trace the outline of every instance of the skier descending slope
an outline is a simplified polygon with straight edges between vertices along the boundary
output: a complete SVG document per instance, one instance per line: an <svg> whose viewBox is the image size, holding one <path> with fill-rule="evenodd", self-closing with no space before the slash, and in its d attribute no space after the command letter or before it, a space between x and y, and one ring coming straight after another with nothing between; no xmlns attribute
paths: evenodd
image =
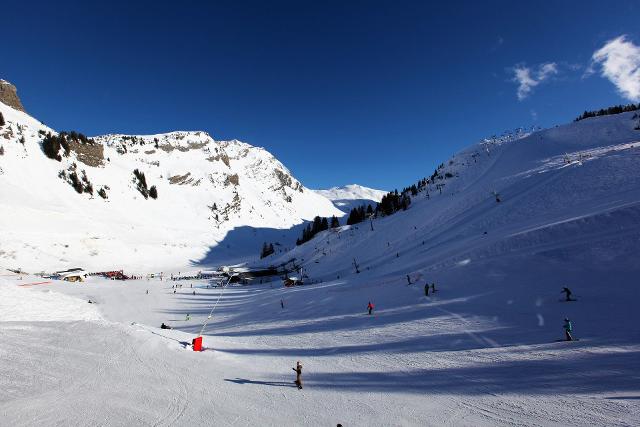
<svg viewBox="0 0 640 427"><path fill-rule="evenodd" d="M429 296L429 284L427 284L429 283L425 284L424 291L425 289L425 296Z"/></svg>
<svg viewBox="0 0 640 427"><path fill-rule="evenodd" d="M563 327L565 331L566 341L572 341L574 340L571 333L573 329L572 324L572 323L569 318L565 318Z"/></svg>
<svg viewBox="0 0 640 427"><path fill-rule="evenodd" d="M561 292L561 293L565 293L566 297L565 301L576 301L576 300L571 298L572 293L570 289L564 286Z"/></svg>
<svg viewBox="0 0 640 427"><path fill-rule="evenodd" d="M297 385L298 389L302 389L302 379L301 381L302 367L300 361L297 361L296 367L292 368L296 373L296 377L295 384Z"/></svg>
<svg viewBox="0 0 640 427"><path fill-rule="evenodd" d="M371 315L374 308L374 306L369 300L368 306L367 304L368 314Z"/></svg>

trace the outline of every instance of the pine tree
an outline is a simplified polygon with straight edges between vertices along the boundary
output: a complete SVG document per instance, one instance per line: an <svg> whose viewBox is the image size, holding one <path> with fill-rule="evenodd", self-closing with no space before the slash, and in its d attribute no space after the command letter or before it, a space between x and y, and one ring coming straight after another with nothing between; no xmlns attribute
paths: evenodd
<svg viewBox="0 0 640 427"><path fill-rule="evenodd" d="M48 158L56 160L61 162L61 157L59 153L60 147L61 147L59 139L55 136L50 133L48 133L44 138L42 142L42 147L45 154Z"/></svg>
<svg viewBox="0 0 640 427"><path fill-rule="evenodd" d="M142 194L145 199L147 199L149 195L149 191L147 185L146 178L143 172L142 172L137 169L136 168L133 172L133 173L137 180L137 187L138 191ZM156 196L157 198L157 194L156 192Z"/></svg>
<svg viewBox="0 0 640 427"><path fill-rule="evenodd" d="M330 226L332 228L336 228L340 226L338 218L334 215L333 217L332 215Z"/></svg>
<svg viewBox="0 0 640 427"><path fill-rule="evenodd" d="M316 234L322 230L321 227L322 219L318 216L317 215L314 219L312 228L312 232L311 237L312 237Z"/></svg>
<svg viewBox="0 0 640 427"><path fill-rule="evenodd" d="M347 225L352 225L357 223L357 211L354 207L350 212L350 213L347 219Z"/></svg>
<svg viewBox="0 0 640 427"><path fill-rule="evenodd" d="M80 194L84 192L84 187L82 183L78 177L77 173L74 171L69 174L69 178L71 182L72 187L76 190L76 192Z"/></svg>
<svg viewBox="0 0 640 427"><path fill-rule="evenodd" d="M89 194L93 196L93 187L91 182L87 182L83 190L84 192Z"/></svg>

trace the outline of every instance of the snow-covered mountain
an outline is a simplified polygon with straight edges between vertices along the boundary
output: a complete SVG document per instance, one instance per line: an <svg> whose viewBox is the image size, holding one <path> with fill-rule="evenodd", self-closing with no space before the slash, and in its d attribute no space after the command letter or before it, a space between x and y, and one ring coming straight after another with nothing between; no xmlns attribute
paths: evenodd
<svg viewBox="0 0 640 427"><path fill-rule="evenodd" d="M336 207L346 213L348 213L352 208L370 204L374 206L379 202L386 193L385 191L373 189L355 184L351 184L340 187L334 187L323 190L313 190L317 193L333 201Z"/></svg>
<svg viewBox="0 0 640 427"><path fill-rule="evenodd" d="M44 155L43 141L49 132L54 136L59 134L27 114L0 102L0 109L6 124L0 128L0 236L0 264L7 267L35 270L48 270L80 265L91 270L125 268L136 271L185 267L203 257L235 228L254 227L286 229L317 216L343 215L328 199L304 187L283 164L265 150L236 140L218 142L205 132L176 132L154 135L106 135L89 139L74 133L68 134L57 152L60 161ZM257 255L263 242L256 238L255 251Z"/></svg>
<svg viewBox="0 0 640 427"><path fill-rule="evenodd" d="M351 184L340 187L334 187L323 190L313 190L316 192L332 200L355 200L359 199L366 200L371 200L379 202L386 192L355 184Z"/></svg>

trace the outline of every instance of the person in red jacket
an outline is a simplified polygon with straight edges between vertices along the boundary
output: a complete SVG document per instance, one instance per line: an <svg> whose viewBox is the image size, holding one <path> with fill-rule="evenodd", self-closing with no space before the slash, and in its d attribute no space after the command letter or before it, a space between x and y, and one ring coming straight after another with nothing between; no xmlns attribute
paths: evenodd
<svg viewBox="0 0 640 427"><path fill-rule="evenodd" d="M374 305L369 301L367 308L368 310L368 314L371 315L374 308Z"/></svg>

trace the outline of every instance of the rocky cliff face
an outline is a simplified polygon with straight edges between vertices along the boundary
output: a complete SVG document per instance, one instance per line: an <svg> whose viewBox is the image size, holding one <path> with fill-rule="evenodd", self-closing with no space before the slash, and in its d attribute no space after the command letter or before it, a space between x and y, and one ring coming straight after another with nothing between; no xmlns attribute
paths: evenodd
<svg viewBox="0 0 640 427"><path fill-rule="evenodd" d="M0 102L1 102L17 110L21 111L25 111L21 101L18 96L16 87L12 84L4 80L0 79Z"/></svg>

